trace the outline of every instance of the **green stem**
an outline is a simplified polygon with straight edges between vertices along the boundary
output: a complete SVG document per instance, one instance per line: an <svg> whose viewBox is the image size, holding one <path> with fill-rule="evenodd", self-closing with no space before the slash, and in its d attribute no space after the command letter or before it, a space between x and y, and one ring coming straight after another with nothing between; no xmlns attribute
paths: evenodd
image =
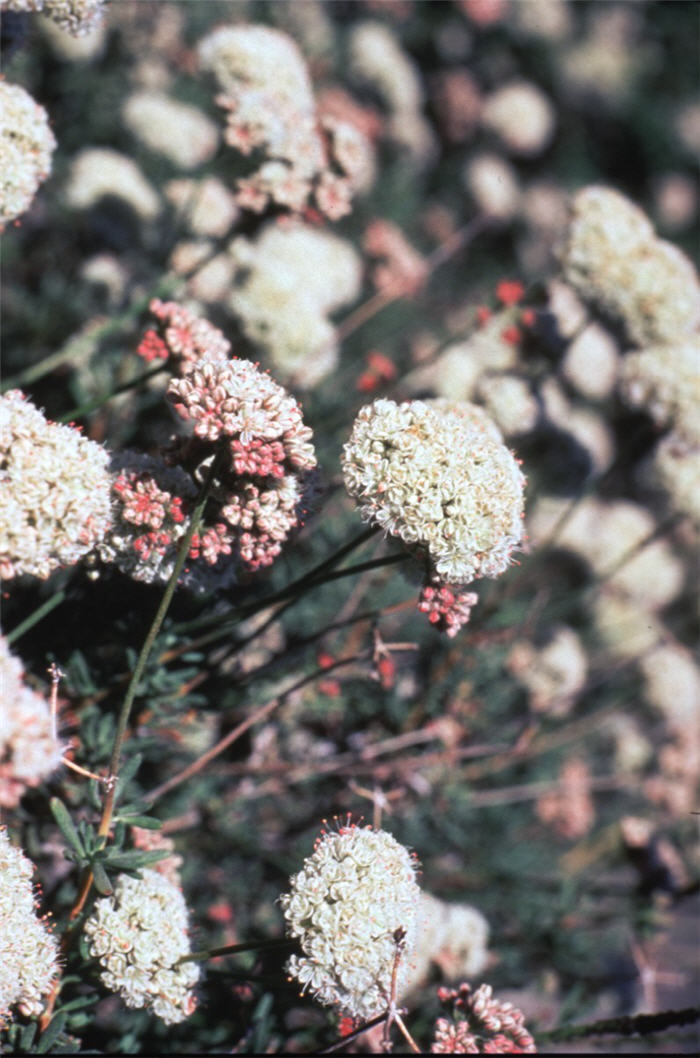
<svg viewBox="0 0 700 1058"><path fill-rule="evenodd" d="M57 421L61 423L70 423L87 415L110 401L116 396L131 389L163 372L167 369L167 364L163 363L135 378L121 384L112 390L106 392L82 405L75 407L60 417Z"/></svg>
<svg viewBox="0 0 700 1058"><path fill-rule="evenodd" d="M645 1035L659 1032L671 1027L693 1024L700 1019L700 1007L696 1006L677 1010L672 1010L651 1014L627 1015L600 1020L589 1024L562 1027L548 1032L538 1033L537 1038L538 1043L547 1042L561 1042L590 1036L611 1034L627 1036L632 1035Z"/></svg>
<svg viewBox="0 0 700 1058"><path fill-rule="evenodd" d="M39 622L49 613L64 601L67 593L65 589L61 589L56 592L7 635L7 642L11 645Z"/></svg>
<svg viewBox="0 0 700 1058"><path fill-rule="evenodd" d="M177 961L176 965L191 961L200 962L227 955L232 955L253 950L265 950L283 948L291 945L296 942L286 939L276 939L274 940L260 940L237 944L233 944L211 949L203 949L183 956Z"/></svg>
<svg viewBox="0 0 700 1058"><path fill-rule="evenodd" d="M225 453L220 449L210 466L185 536L181 540L174 568L157 611L143 645L131 678L118 719L112 753L109 766L109 774L112 781L106 797L98 832L99 836L106 836L109 832L114 806L116 791L116 781L122 749L131 710L151 652L172 600L181 573L187 559L192 539L199 526L212 484Z"/></svg>

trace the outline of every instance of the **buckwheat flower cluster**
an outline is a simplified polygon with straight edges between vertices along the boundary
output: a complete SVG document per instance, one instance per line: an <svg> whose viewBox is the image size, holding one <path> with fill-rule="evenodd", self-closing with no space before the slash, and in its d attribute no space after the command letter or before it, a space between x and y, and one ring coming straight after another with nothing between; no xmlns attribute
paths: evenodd
<svg viewBox="0 0 700 1058"><path fill-rule="evenodd" d="M3 514L0 530L0 577L8 579L25 573L45 580L56 568L74 564L89 553L104 536L110 525L110 481L107 467L108 453L99 445L81 436L76 428L49 422L40 411L16 389L0 397L0 508Z"/></svg>
<svg viewBox="0 0 700 1058"><path fill-rule="evenodd" d="M59 766L64 751L53 728L49 707L45 701L25 684L22 663L11 654L6 639L0 634L0 807L15 808L27 788L36 786Z"/></svg>
<svg viewBox="0 0 700 1058"><path fill-rule="evenodd" d="M0 947L0 1029L5 1028L14 1008L27 1018L42 1013L44 998L51 990L58 973L58 944L44 921L36 915L37 904L32 881L34 866L21 850L11 844L5 828L0 828Z"/></svg>
<svg viewBox="0 0 700 1058"><path fill-rule="evenodd" d="M49 125L48 116L44 108L34 100L24 88L0 79L0 227L24 213L29 207L40 185L50 173L56 141Z"/></svg>
<svg viewBox="0 0 700 1058"><path fill-rule="evenodd" d="M150 150L163 156L179 168L187 170L194 169L211 160L218 147L219 135L216 125L205 113L195 106L181 102L160 92L146 90L133 93L122 106L122 114L125 125L139 141Z"/></svg>
<svg viewBox="0 0 700 1058"><path fill-rule="evenodd" d="M554 110L547 96L534 84L524 81L513 81L499 88L485 99L482 107L481 118L483 125L498 136L509 151L518 156L530 157L540 153L547 147L553 136L555 125Z"/></svg>
<svg viewBox="0 0 700 1058"><path fill-rule="evenodd" d="M521 194L516 171L510 163L497 154L483 151L472 156L465 165L462 176L463 183L479 209L489 217L504 223L513 219L516 215L520 206Z"/></svg>
<svg viewBox="0 0 700 1058"><path fill-rule="evenodd" d="M378 217L368 225L363 240L364 251L370 256L380 260L372 269L372 281L378 291L389 292L396 296L408 297L415 294L425 283L428 273L428 268L424 258L409 243L398 225Z"/></svg>
<svg viewBox="0 0 700 1058"><path fill-rule="evenodd" d="M178 964L179 959L190 954L187 907L181 889L155 870L144 869L140 878L119 874L112 895L97 901L92 914L85 924L84 931L89 941L90 954L102 964L101 981L109 990L118 993L128 1008L146 1007L167 1024L179 1023L191 1015L196 1007L196 998L192 990L201 975L197 964L190 961Z"/></svg>
<svg viewBox="0 0 700 1058"><path fill-rule="evenodd" d="M631 406L644 406L659 425L672 424L675 430L696 444L700 443L700 417L697 412L700 405L700 337L693 337L680 342L662 346L650 346L638 352L628 353L622 361L620 386L623 397Z"/></svg>
<svg viewBox="0 0 700 1058"><path fill-rule="evenodd" d="M561 254L564 276L583 298L597 307L603 313L623 325L631 342L638 346L677 343L695 330L700 322L700 283L693 264L677 247L656 237L650 221L642 211L617 191L601 186L590 186L577 193L572 200L570 222Z"/></svg>
<svg viewBox="0 0 700 1058"><path fill-rule="evenodd" d="M120 152L107 148L86 148L77 154L72 162L65 189L66 201L70 207L78 209L89 209L107 195L124 201L144 222L154 220L161 211L162 205L157 193L133 160Z"/></svg>
<svg viewBox="0 0 700 1058"><path fill-rule="evenodd" d="M523 640L514 645L508 656L507 667L516 680L528 691L530 706L536 712L554 715L564 715L569 712L585 684L588 670L587 656L579 637L574 630L563 624L553 628L548 642L542 645Z"/></svg>
<svg viewBox="0 0 700 1058"><path fill-rule="evenodd" d="M526 433L534 428L539 417L539 405L526 380L516 375L503 373L484 375L479 380L476 390L477 397L482 401L489 415L506 437Z"/></svg>
<svg viewBox="0 0 700 1058"><path fill-rule="evenodd" d="M478 577L494 577L505 571L522 535L523 494L524 478L512 453L497 439L501 436L482 411L467 404L413 401L400 404L382 398L360 410L341 458L347 491L358 500L362 517L427 556L433 574L448 584L467 584Z"/></svg>
<svg viewBox="0 0 700 1058"><path fill-rule="evenodd" d="M223 238L229 231L240 213L234 197L223 182L215 176L207 176L199 181L185 178L169 181L165 186L165 195L169 202L173 204L193 235L204 238Z"/></svg>
<svg viewBox="0 0 700 1058"><path fill-rule="evenodd" d="M451 1017L439 1017L435 1024L435 1035L429 1053L482 1053L487 1054L536 1053L535 1041L525 1027L523 1014L509 1002L500 1002L492 997L492 987L483 983L474 992L469 984L463 983L456 989L442 987L438 989L438 997L442 1003L452 1003Z"/></svg>
<svg viewBox="0 0 700 1058"><path fill-rule="evenodd" d="M238 271L228 301L247 338L257 346L282 380L302 389L311 388L335 368L339 356L335 329L329 317L337 309L356 300L360 293L362 280L362 260L350 242L332 233L299 222L283 226L273 223L266 225L256 239L236 238L230 249Z"/></svg>
<svg viewBox="0 0 700 1058"><path fill-rule="evenodd" d="M476 908L466 904L445 902L426 892L421 892L419 902L415 948L410 960L410 974L404 995L423 987L429 979L432 967L437 965L445 979L458 979L465 976L472 977L484 969L488 956L487 947L489 932L488 922Z"/></svg>
<svg viewBox="0 0 700 1058"><path fill-rule="evenodd" d="M294 40L282 31L260 24L219 27L201 41L198 50L201 67L214 73L222 90L216 101L227 112L226 142L245 156L262 153L262 160L251 174L237 181L236 198L241 206L261 213L270 203L292 212L300 212L312 205L334 221L349 212L351 198L366 174L371 147L356 127L317 114L310 76L305 62Z"/></svg>
<svg viewBox="0 0 700 1058"><path fill-rule="evenodd" d="M203 359L215 361L227 359L232 346L222 332L208 321L178 303L152 299L148 308L157 321L157 326L146 331L136 351L147 362L172 359L180 373L184 373L194 364Z"/></svg>
<svg viewBox="0 0 700 1058"><path fill-rule="evenodd" d="M242 561L253 570L269 565L280 552L285 539L300 520L305 483L316 462L311 430L303 422L301 410L296 400L254 364L245 360L215 361L203 359L194 364L181 379L171 378L167 394L177 413L192 426L195 444L203 441L207 447L225 438L229 457L214 490L221 499L216 513L222 524L215 526L221 535L221 545L234 540Z"/></svg>
<svg viewBox="0 0 700 1058"><path fill-rule="evenodd" d="M652 463L652 473L660 485L668 492L673 508L690 516L694 523L700 527L700 443L693 443L679 434L672 433L659 442L654 453Z"/></svg>
<svg viewBox="0 0 700 1058"><path fill-rule="evenodd" d="M280 897L289 936L300 940L303 956L291 956L286 971L324 1005L335 1005L342 1014L361 1019L370 1018L388 1008L397 950L402 950L398 966L398 993L402 992L408 977L410 954L415 942L415 926L419 895L414 857L387 832L350 824L320 835L312 855L305 859L302 870L291 878L291 891Z"/></svg>
<svg viewBox="0 0 700 1058"><path fill-rule="evenodd" d="M80 36L90 33L98 27L102 18L105 0L0 0L0 7L13 11L19 11L40 12L51 18L59 27L75 36Z"/></svg>
<svg viewBox="0 0 700 1058"><path fill-rule="evenodd" d="M439 580L434 583L429 582L422 587L417 608L422 612L426 613L431 624L451 638L457 635L462 626L469 621L472 609L479 600L475 592L465 592L445 584L441 584Z"/></svg>

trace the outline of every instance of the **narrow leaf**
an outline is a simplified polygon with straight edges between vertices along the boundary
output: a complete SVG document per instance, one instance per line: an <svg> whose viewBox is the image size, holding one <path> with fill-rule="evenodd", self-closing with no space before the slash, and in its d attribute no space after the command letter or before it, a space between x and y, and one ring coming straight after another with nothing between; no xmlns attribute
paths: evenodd
<svg viewBox="0 0 700 1058"><path fill-rule="evenodd" d="M125 816L121 814L115 817L115 821L123 822L131 826L135 826L147 829L156 830L162 828L162 821L150 816L142 815Z"/></svg>
<svg viewBox="0 0 700 1058"><path fill-rule="evenodd" d="M92 869L94 882L96 888L102 895L106 896L111 895L113 891L113 887L105 870L101 862L95 860L92 865Z"/></svg>
<svg viewBox="0 0 700 1058"><path fill-rule="evenodd" d="M45 1054L52 1050L54 1045L65 1026L67 1019L67 1014L62 1009L52 1018L47 1028L40 1038L36 1049L36 1053L41 1054Z"/></svg>
<svg viewBox="0 0 700 1058"><path fill-rule="evenodd" d="M147 851L134 850L125 852L115 852L111 854L107 854L106 861L108 865L113 868L130 869L137 869L155 863L169 855L168 850L155 850Z"/></svg>
<svg viewBox="0 0 700 1058"><path fill-rule="evenodd" d="M84 857L86 854L82 841L64 804L58 797L52 797L50 803L50 807L55 820L59 827L67 843L79 856Z"/></svg>

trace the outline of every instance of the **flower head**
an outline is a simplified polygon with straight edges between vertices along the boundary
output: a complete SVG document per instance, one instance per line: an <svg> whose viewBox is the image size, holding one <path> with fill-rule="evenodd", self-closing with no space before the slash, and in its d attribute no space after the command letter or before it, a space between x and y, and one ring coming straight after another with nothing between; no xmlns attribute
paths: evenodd
<svg viewBox="0 0 700 1058"><path fill-rule="evenodd" d="M0 828L0 949L0 1029L4 1027L14 1007L27 1017L39 1015L43 1008L43 999L51 990L58 971L58 945L45 922L37 917L35 896L32 881L34 866L21 850L11 844L5 828Z"/></svg>
<svg viewBox="0 0 700 1058"><path fill-rule="evenodd" d="M415 924L419 894L414 857L387 832L349 824L321 835L311 856L304 861L302 870L291 878L291 891L280 897L289 935L300 940L303 956L291 956L286 970L324 1005L333 1005L352 1017L369 1018L387 1008L391 993L392 972L399 957L397 983L400 994L408 972L407 958L415 942Z"/></svg>
<svg viewBox="0 0 700 1058"><path fill-rule="evenodd" d="M46 111L20 86L0 80L0 174L0 226L26 212L40 185L50 173L56 141L50 127Z"/></svg>
<svg viewBox="0 0 700 1058"><path fill-rule="evenodd" d="M180 959L190 953L186 904L181 890L162 874L145 868L140 879L122 874L118 877L113 894L98 901L83 930L89 939L90 953L102 964L101 980L107 988L119 994L128 1007L147 1007L167 1024L179 1023L193 1013L197 1003L192 989L199 978L199 967L192 961L179 963Z"/></svg>
<svg viewBox="0 0 700 1058"><path fill-rule="evenodd" d="M431 568L440 580L453 584L466 584L478 577L500 575L508 566L513 550L521 540L524 478L512 453L501 443L500 434L482 410L468 404L412 401L399 404L382 398L360 410L342 458L346 489L358 499L362 516L426 555Z"/></svg>
<svg viewBox="0 0 700 1058"><path fill-rule="evenodd" d="M0 576L8 579L25 573L45 580L57 567L74 564L89 553L102 539L110 526L110 481L107 468L108 454L101 446L81 436L76 428L50 422L19 390L13 390L0 397L0 508L4 512L0 532Z"/></svg>
<svg viewBox="0 0 700 1058"><path fill-rule="evenodd" d="M60 28L77 37L93 32L99 26L102 16L105 0L3 0L3 5L7 10L20 11L41 12L52 19Z"/></svg>
<svg viewBox="0 0 700 1058"><path fill-rule="evenodd" d="M535 1041L525 1028L523 1014L509 1002L502 1003L493 998L491 986L483 984L473 992L469 984L463 983L456 989L442 987L437 991L440 999L443 1003L453 1002L451 1018L441 1017L436 1020L435 1037L430 1049L431 1053L481 1053L485 1054L536 1053Z"/></svg>

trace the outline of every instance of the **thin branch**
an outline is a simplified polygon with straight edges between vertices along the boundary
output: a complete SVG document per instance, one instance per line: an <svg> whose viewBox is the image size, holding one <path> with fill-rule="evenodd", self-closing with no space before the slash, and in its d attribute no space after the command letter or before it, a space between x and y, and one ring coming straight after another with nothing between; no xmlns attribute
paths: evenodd
<svg viewBox="0 0 700 1058"><path fill-rule="evenodd" d="M671 1010L650 1014L627 1015L600 1020L589 1024L566 1026L538 1034L538 1042L562 1042L597 1035L647 1035L663 1031L671 1027L689 1025L700 1020L700 1005L678 1010Z"/></svg>

